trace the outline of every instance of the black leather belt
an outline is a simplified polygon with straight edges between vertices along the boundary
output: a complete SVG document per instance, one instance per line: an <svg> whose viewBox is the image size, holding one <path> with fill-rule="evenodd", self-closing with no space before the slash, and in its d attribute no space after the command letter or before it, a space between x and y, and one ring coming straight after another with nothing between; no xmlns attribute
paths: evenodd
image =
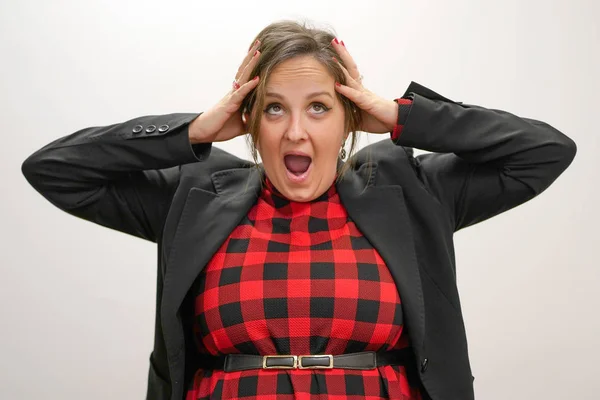
<svg viewBox="0 0 600 400"><path fill-rule="evenodd" d="M315 355L265 355L231 354L215 357L204 357L199 368L208 369L221 369L228 372L256 369L330 369L334 368L351 369L373 369L379 366L390 365L416 365L414 355L409 347L399 350L380 352L371 351L336 355L325 354Z"/></svg>

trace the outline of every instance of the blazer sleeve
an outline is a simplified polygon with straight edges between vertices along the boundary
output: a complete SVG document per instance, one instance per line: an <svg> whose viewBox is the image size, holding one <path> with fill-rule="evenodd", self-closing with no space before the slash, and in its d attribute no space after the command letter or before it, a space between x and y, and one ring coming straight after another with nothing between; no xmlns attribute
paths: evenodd
<svg viewBox="0 0 600 400"><path fill-rule="evenodd" d="M189 140L188 125L200 114L179 113L175 114L144 116L112 125L86 128L53 141L30 155L22 164L22 172L30 184L51 203L68 213L103 226L155 242L161 233L172 198L179 181L181 165L205 160L210 154L211 144L191 144Z"/></svg>
<svg viewBox="0 0 600 400"><path fill-rule="evenodd" d="M417 148L432 152L411 158L415 171L425 186L439 201L451 219L456 231L487 219L521 204L536 196L548 188L571 163L575 157L577 149L574 141L547 123L532 119L519 117L508 112L452 101L413 81L402 98L397 100L399 109L397 125L391 134L394 144Z"/></svg>

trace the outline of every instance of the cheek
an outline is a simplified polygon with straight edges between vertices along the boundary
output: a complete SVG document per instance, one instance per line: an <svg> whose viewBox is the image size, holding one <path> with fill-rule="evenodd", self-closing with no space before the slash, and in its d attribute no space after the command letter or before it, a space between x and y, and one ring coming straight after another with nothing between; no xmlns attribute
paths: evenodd
<svg viewBox="0 0 600 400"><path fill-rule="evenodd" d="M315 152L318 156L319 164L329 164L336 161L338 154L341 150L342 144L342 140L341 136L337 135L328 135L325 137L323 137L315 143Z"/></svg>
<svg viewBox="0 0 600 400"><path fill-rule="evenodd" d="M343 135L344 122L343 118L337 118L333 119L328 123L321 126L319 130L318 141L318 145L323 153L336 154L341 150L344 133Z"/></svg>
<svg viewBox="0 0 600 400"><path fill-rule="evenodd" d="M280 139L277 131L267 126L263 123L261 127L260 131L258 135L258 139L257 149L259 152L263 161L263 163L270 164L270 161L279 154L279 143Z"/></svg>

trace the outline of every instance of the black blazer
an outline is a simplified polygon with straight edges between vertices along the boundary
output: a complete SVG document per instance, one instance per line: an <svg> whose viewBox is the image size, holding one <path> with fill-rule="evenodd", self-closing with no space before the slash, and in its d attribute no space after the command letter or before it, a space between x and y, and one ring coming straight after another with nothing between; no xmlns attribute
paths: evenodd
<svg viewBox="0 0 600 400"><path fill-rule="evenodd" d="M429 397L436 400L466 400L474 398L472 374L456 279L453 233L524 203L546 189L571 163L576 153L576 145L572 140L546 123L516 116L506 112L452 101L412 81L405 94L413 96L413 104L397 144L387 139L365 147L355 155L356 165L336 187L350 216L387 263L403 301L404 321L416 356L418 375ZM183 399L195 368L188 290L199 272L257 199L263 169L208 144L190 145L187 126L199 113L178 113L141 117L113 125L87 128L56 140L30 155L22 165L22 172L33 187L57 207L75 216L157 243L158 255L155 340L150 362L147 399ZM412 148L419 148L432 152L414 157Z"/></svg>

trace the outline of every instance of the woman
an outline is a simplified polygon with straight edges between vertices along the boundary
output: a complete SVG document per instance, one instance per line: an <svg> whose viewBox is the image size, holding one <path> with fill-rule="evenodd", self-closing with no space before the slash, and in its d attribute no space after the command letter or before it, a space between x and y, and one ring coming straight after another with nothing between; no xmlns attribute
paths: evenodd
<svg viewBox="0 0 600 400"><path fill-rule="evenodd" d="M56 140L31 155L21 166L26 179L47 199L65 211L101 225L156 242L159 250L155 343L150 360L148 399L269 398L473 399L473 380L455 275L453 233L523 203L545 190L571 163L577 150L574 142L548 124L501 111L455 102L413 82L401 98L388 101L365 89L355 62L343 43L328 32L285 21L272 24L259 33L239 69L231 90L212 108L204 113L145 116L114 125L87 128ZM248 133L256 163L249 163L210 145ZM352 155L357 130L392 136L360 150L345 163L345 144L349 141ZM414 158L412 147L432 152Z"/></svg>

